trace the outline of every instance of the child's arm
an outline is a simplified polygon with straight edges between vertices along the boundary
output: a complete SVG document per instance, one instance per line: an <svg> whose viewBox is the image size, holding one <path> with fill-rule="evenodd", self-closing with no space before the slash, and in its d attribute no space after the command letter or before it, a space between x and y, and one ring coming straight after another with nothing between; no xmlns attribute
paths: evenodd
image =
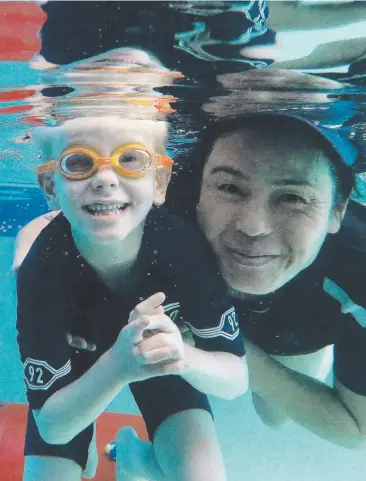
<svg viewBox="0 0 366 481"><path fill-rule="evenodd" d="M75 381L52 394L40 410L33 410L33 412L40 435L48 444L66 444L96 420L121 389L128 384L127 373L123 376L117 374L116 365L112 351L107 351L85 374Z"/></svg>
<svg viewBox="0 0 366 481"><path fill-rule="evenodd" d="M179 373L182 366L180 360L165 348L164 342L156 347L154 364L150 363L141 364L133 349L135 344L141 341L145 330L158 329L164 333L169 340L170 325L166 326L159 317L152 315L149 320L141 316L146 312L153 313L164 300L164 295L158 293L139 304L136 309L138 313L135 320L123 328L115 344L81 377L53 393L46 401L40 409L33 409L38 429L43 439L50 444L65 444L94 422L121 389L129 383L143 380L156 376Z"/></svg>
<svg viewBox="0 0 366 481"><path fill-rule="evenodd" d="M248 389L249 380L246 357L237 357L236 355L224 352L207 352L188 345L185 347L186 353L186 366L181 375L184 379L197 389L209 395L214 395L229 400L235 399L245 393Z"/></svg>
<svg viewBox="0 0 366 481"><path fill-rule="evenodd" d="M224 296L219 303L207 303L207 308L202 302L200 312L198 302L192 306L198 311L194 317L192 313L189 318L194 319L194 324L188 323L195 342L195 347L186 346L186 360L187 366L181 376L199 390L207 394L224 398L230 400L240 396L248 390L249 380L248 370L243 340L237 319L237 314L228 297Z"/></svg>
<svg viewBox="0 0 366 481"><path fill-rule="evenodd" d="M201 320L199 327L189 324L195 343L195 347L186 346L186 359L187 367L181 376L198 389L209 395L213 395L230 400L240 396L248 390L249 381L248 376L248 370L242 336L241 336L235 310L227 299L221 308L207 307L205 311L211 314L208 318L204 311L197 318ZM216 319L215 323L207 323L208 319ZM211 327L203 327L204 324Z"/></svg>
<svg viewBox="0 0 366 481"><path fill-rule="evenodd" d="M187 366L181 376L195 388L205 393L229 399L236 398L248 390L248 376L243 339L240 332L236 311L228 294L228 288L220 274L216 259L203 235L195 228L184 223L180 224L174 219L170 219L170 224L173 228L166 232L164 248L161 248L162 262L164 264L176 289L172 290L170 303L179 299L178 314L173 317L182 319L189 327L195 342L195 348L186 346L185 353L185 359Z"/></svg>
<svg viewBox="0 0 366 481"><path fill-rule="evenodd" d="M172 326L172 332L175 330L174 338L175 342L171 349L184 349L184 369L179 375L199 391L209 395L213 395L230 400L240 396L246 392L248 388L248 373L246 360L245 356L234 354L230 352L206 351L197 348L186 344L182 345L182 341L181 334L175 324L165 315L163 315ZM159 334L151 338L143 340L139 345L139 353L143 359L151 359L159 341ZM215 339L216 347L220 343L224 349L228 349L227 345ZM238 352L238 348L232 348L233 352Z"/></svg>

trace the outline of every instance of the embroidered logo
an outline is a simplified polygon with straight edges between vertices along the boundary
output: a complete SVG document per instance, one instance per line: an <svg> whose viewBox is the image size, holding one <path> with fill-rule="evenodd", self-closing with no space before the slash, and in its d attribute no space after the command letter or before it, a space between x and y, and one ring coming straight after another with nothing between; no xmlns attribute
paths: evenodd
<svg viewBox="0 0 366 481"><path fill-rule="evenodd" d="M179 302L174 302L163 306L164 308L164 313L170 317L172 321L176 321L179 317L179 312L180 306Z"/></svg>
<svg viewBox="0 0 366 481"><path fill-rule="evenodd" d="M234 306L225 312L221 315L220 322L218 327L209 328L205 329L198 329L190 324L188 324L193 334L197 335L198 337L206 339L218 337L220 336L232 341L237 338L240 332L239 328L239 324L237 319L237 315Z"/></svg>
<svg viewBox="0 0 366 481"><path fill-rule="evenodd" d="M46 362L45 361L37 360L31 358L27 358L24 364L24 371L25 381L27 385L30 390L46 390L50 388L58 379L63 377L67 375L71 370L71 363L69 359L66 364L59 369L55 369Z"/></svg>

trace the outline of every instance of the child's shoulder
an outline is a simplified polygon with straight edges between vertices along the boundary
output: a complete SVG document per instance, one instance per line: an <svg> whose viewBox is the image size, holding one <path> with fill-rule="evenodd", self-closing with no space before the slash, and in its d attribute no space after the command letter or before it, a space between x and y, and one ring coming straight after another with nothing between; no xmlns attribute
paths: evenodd
<svg viewBox="0 0 366 481"><path fill-rule="evenodd" d="M207 241L203 234L195 223L190 223L160 208L152 210L149 220L150 228L154 233L158 241L163 247L169 251L173 249L175 253L181 256L190 255L203 252L212 253Z"/></svg>
<svg viewBox="0 0 366 481"><path fill-rule="evenodd" d="M151 225L155 232L153 244L154 248L159 252L159 261L162 265L162 268L169 269L175 278L185 279L190 282L194 280L198 282L204 282L209 278L220 277L216 258L208 242L196 224L191 224L180 218L165 211L157 209L150 218Z"/></svg>

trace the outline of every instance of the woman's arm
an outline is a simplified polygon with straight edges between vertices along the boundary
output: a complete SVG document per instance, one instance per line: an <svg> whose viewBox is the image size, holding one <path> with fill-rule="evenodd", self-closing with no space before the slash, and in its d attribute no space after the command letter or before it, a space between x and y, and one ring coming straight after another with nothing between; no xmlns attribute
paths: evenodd
<svg viewBox="0 0 366 481"><path fill-rule="evenodd" d="M207 352L194 348L194 340L190 331L185 325L181 325L180 331L184 345L186 366L180 376L198 390L209 395L213 395L227 399L233 399L243 394L247 391L249 382L247 364L246 358L240 358L232 354L220 352ZM77 339L70 336L70 345L77 347L83 346L88 349L85 339Z"/></svg>
<svg viewBox="0 0 366 481"><path fill-rule="evenodd" d="M333 354L333 346L329 345L313 353L302 355L283 356L273 355L270 356L284 366L292 370L306 375L320 381L325 381L332 369L334 357ZM276 406L266 401L254 392L252 394L253 404L258 415L265 424L275 429L279 428L289 420L288 416Z"/></svg>
<svg viewBox="0 0 366 481"><path fill-rule="evenodd" d="M324 28L332 28L362 21L366 14L366 5L362 2L357 1L344 3L336 2L332 4L314 5L307 5L302 2L296 1L271 1L269 5L269 15L267 23L269 27L276 31L303 30L308 30Z"/></svg>
<svg viewBox="0 0 366 481"><path fill-rule="evenodd" d="M14 272L18 271L24 259L28 253L32 245L42 230L58 215L60 211L53 211L36 218L32 221L21 229L16 238L14 248L14 256L12 268Z"/></svg>
<svg viewBox="0 0 366 481"><path fill-rule="evenodd" d="M366 54L365 37L361 38L353 38L328 42L322 44L315 47L313 51L308 55L304 57L280 61L274 63L267 68L272 69L323 69L336 67L342 65L347 65L362 59Z"/></svg>
<svg viewBox="0 0 366 481"><path fill-rule="evenodd" d="M295 422L317 435L335 444L348 448L360 448L364 443L366 431L360 428L359 422L360 414L366 411L366 398L360 397L364 403L359 401L357 410L353 409L351 404L345 402L345 398L341 396L337 387L333 388L311 377L294 371L284 366L263 351L256 345L247 340L246 345L250 379L250 386L260 397L280 410Z"/></svg>

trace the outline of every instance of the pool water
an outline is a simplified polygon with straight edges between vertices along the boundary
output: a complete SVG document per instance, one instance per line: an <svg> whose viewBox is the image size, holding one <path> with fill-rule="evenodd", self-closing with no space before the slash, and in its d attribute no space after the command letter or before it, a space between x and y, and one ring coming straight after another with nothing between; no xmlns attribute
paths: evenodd
<svg viewBox="0 0 366 481"><path fill-rule="evenodd" d="M366 470L366 457L363 451L358 452L345 450L320 439L314 435L290 422L278 431L266 427L254 412L250 394L231 402L212 399L217 429L227 468L229 481L259 480L257 481L364 481ZM23 112L0 113L1 134L0 141L0 311L1 315L0 330L0 401L10 403L26 403L22 369L19 359L15 329L16 312L15 277L11 270L14 240L21 227L37 216L47 211L47 205L36 182L33 160L37 154L32 144L16 142L33 127L20 120L27 110L23 108ZM37 41L28 48L21 48L21 56L11 51L8 56L2 51L0 65L0 94L10 90L31 88L41 82L39 72L31 69L27 61L36 51ZM358 115L358 122L353 129L360 137L364 136L365 92L360 85L351 85L341 99L335 99L339 106L335 109L336 115L342 116L342 101L348 110L350 100ZM171 145L171 152L184 150L186 144L193 143L197 126L185 125L186 115L182 115L176 123L181 127ZM138 414L138 409L129 391L125 390L108 406L108 411ZM287 46L301 38L301 30L292 34L288 32L281 34ZM333 32L328 41L348 35L352 25ZM282 50L280 61L287 61L295 56L293 47ZM320 32L316 30L308 47L308 51L320 43ZM339 69L330 68L326 71L339 76L347 76L347 67ZM2 102L1 107L26 106L26 101ZM355 37L361 38L366 22L362 26L358 22ZM364 181L360 178L360 195L363 200ZM180 98L185 98L192 85L185 89ZM1 9L5 11L7 2L3 2ZM12 30L8 26L6 34L11 35ZM4 26L0 24L0 37ZM302 38L305 44L307 32Z"/></svg>

